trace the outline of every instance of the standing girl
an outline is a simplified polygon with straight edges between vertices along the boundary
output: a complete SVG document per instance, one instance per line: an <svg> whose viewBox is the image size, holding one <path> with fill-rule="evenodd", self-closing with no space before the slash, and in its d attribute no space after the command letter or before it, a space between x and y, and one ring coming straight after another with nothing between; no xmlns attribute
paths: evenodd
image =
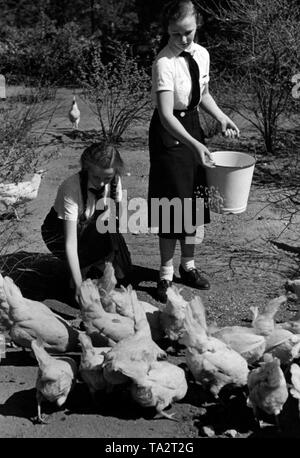
<svg viewBox="0 0 300 458"><path fill-rule="evenodd" d="M101 210L97 210L96 204L99 199L103 199L102 204L106 202L108 198L113 199L116 203L121 201L122 197L121 181L120 177L123 171L124 165L119 153L115 146L105 142L93 144L85 149L81 156L81 171L67 178L59 187L54 205L47 216L42 226L42 236L49 250L60 259L66 260L71 274L72 283L75 288L75 298L78 303L83 272L87 271L91 266L101 268L106 260L111 260L114 266L117 278L122 278L129 272L131 264L130 257L123 236L117 232L117 226L115 233L103 232L98 232L96 225L97 217L107 219L108 209L103 204Z"/></svg>
<svg viewBox="0 0 300 458"><path fill-rule="evenodd" d="M160 275L157 287L157 297L162 303L167 301L166 290L172 283L174 270L173 265L173 257L177 239L181 242L181 260L179 271L183 283L199 289L210 289L210 283L201 275L194 262L195 239L195 230L191 232L185 230L184 217L184 201L189 200L193 201L191 219L195 221L195 214L199 195L204 203L204 223L210 223L205 171L205 167L214 167L211 154L204 144L204 135L199 123L199 106L219 121L224 136L234 137L239 135L239 129L218 106L209 92L209 52L194 41L198 25L200 25L200 16L192 0L173 0L166 5L163 14L163 21L165 45L154 61L152 69L152 97L155 107L149 130L150 170L149 179L149 214L151 227L158 226L159 242L161 260ZM170 216L170 224L166 232L162 223L164 208L161 213L157 224L153 221L153 212L151 206L154 200L166 198L170 201L176 197L182 203L179 218L177 208ZM182 223L178 232L178 222Z"/></svg>

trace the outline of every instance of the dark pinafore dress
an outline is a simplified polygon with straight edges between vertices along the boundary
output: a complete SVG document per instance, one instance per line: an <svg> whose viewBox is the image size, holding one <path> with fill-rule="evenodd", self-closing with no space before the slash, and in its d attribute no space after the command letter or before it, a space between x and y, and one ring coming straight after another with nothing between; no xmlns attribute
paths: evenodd
<svg viewBox="0 0 300 458"><path fill-rule="evenodd" d="M194 235L195 231L188 232L184 223L184 204L188 199L192 203L187 208L192 226L200 226L210 222L210 214L205 169L201 164L198 154L171 136L161 123L158 110L155 109L150 123L149 136L150 169L149 176L148 205L148 225L152 230L158 227L159 237L183 239L189 235ZM200 94L200 89L198 94L192 96L191 102L186 110L174 110L174 115L180 122L190 135L204 144L204 133L200 125L198 109ZM159 217L157 221L157 212L154 213L152 203L164 198L170 200L177 198L181 203L181 212L170 210L170 223L166 231L162 223L164 208L160 206ZM181 217L181 223L176 225L177 219ZM201 211L197 212L200 206Z"/></svg>
<svg viewBox="0 0 300 458"><path fill-rule="evenodd" d="M98 233L96 226L96 221L99 215L107 209L95 211L92 217L87 220L85 216L85 212L87 199L87 191L88 177L86 172L79 171L81 191L84 204L84 210L77 223L78 256L81 269L108 258L113 259L113 264L118 264L125 276L129 274L132 266L130 254L123 236L118 230L118 222L116 225L117 229L116 233ZM63 220L59 218L53 206L45 219L41 229L42 237L50 252L60 259L66 262L64 227ZM111 199L115 200L116 188L116 180L113 179L110 184L111 188ZM97 201L104 196L104 185L97 195ZM117 216L118 214L118 205L117 207Z"/></svg>

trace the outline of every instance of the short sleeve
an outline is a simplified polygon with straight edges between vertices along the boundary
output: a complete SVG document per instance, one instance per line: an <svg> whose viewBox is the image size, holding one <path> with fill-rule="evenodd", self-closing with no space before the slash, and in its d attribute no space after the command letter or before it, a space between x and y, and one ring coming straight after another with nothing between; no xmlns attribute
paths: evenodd
<svg viewBox="0 0 300 458"><path fill-rule="evenodd" d="M158 58L154 63L152 69L152 86L153 92L156 92L164 90L174 91L174 69L172 64L172 60L164 56L165 57Z"/></svg>
<svg viewBox="0 0 300 458"><path fill-rule="evenodd" d="M54 206L59 218L65 220L76 221L78 220L80 199L80 186L78 177L74 176L69 179L65 180L60 186L58 190Z"/></svg>

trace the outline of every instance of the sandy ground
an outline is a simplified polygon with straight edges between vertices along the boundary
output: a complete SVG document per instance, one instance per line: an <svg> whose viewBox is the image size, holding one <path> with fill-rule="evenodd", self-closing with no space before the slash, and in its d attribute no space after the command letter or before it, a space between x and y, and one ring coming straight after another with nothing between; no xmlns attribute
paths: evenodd
<svg viewBox="0 0 300 458"><path fill-rule="evenodd" d="M234 430L236 437L257 437L278 436L273 419L268 419L269 425L256 433L252 412L245 404L245 399L238 394L222 406L211 399L190 379L187 396L180 402L174 404L168 412L174 412L179 422L153 418L155 411L140 408L133 403L125 391L109 396L99 396L97 405L92 403L86 386L79 381L64 407L59 411L50 405L44 405L48 415L48 425L34 425L31 419L36 413L35 388L37 365L30 355L17 348L8 348L6 357L0 362L0 438L134 438L197 438L207 434L205 427L211 428L213 438L230 436L229 430ZM279 234L284 224L270 207L264 209L268 192L268 184L262 182L259 163L256 168L247 211L239 215L223 215L212 213L212 222L205 230L204 242L196 248L196 263L211 280L211 290L200 293L207 309L208 320L221 324L249 324L251 317L249 307L253 305L262 306L271 298L283 294L285 280L296 276L299 271L299 258L294 254L287 253L270 244L269 239ZM19 247L11 245L7 247L5 274L10 272L25 296L41 300L52 299L69 300L66 275L61 266L47 251L40 234L40 227L54 200L57 187L63 179L77 170L79 166L79 158L85 144L82 135L73 138L69 122L66 116L72 97L71 91L61 89L56 96L61 105L43 137L46 150L59 152L45 167L47 172L41 184L38 198L26 206L26 214L18 224L18 231L23 235ZM125 234L136 270L136 287L139 298L155 304L155 288L159 266L158 243L156 236L149 234ZM123 180L123 187L128 191L128 197L146 197L149 166L147 144L147 125L131 129L125 142L120 144L120 151L127 165L127 174ZM282 413L282 435L299 435L300 428L296 402L289 400ZM78 101L81 111L80 131L86 134L97 128L97 121L83 101ZM292 315L296 304L288 302L277 315L278 322ZM65 318L75 319L79 312L74 308L67 306L60 311ZM184 366L184 351L178 355L170 354L169 360ZM233 146L218 136L218 149ZM183 294L188 300L194 292L189 288L183 287ZM175 272L178 276L179 251L177 246L175 261ZM79 361L79 354L73 354L74 358ZM245 129L244 136L250 135ZM242 145L235 143L237 149ZM14 271L9 270L13 264Z"/></svg>

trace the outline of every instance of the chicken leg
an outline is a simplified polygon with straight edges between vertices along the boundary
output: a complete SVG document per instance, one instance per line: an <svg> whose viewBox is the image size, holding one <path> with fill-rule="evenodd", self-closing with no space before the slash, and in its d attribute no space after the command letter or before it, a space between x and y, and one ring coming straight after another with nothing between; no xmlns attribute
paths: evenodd
<svg viewBox="0 0 300 458"><path fill-rule="evenodd" d="M37 408L37 417L35 417L35 423L40 424L47 424L46 420L45 422L45 417L41 412L41 405L43 400L43 396L42 395L39 391L36 392Z"/></svg>

